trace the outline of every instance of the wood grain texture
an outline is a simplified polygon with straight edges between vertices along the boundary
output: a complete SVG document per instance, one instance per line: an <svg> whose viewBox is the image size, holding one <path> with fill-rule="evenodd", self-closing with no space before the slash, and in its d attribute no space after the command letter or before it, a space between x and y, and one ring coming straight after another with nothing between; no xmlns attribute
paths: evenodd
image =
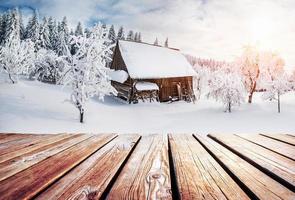
<svg viewBox="0 0 295 200"><path fill-rule="evenodd" d="M268 149L284 156L289 158L293 160L295 160L295 146L287 144L283 142L266 137L262 136L263 135L244 134L240 134L236 136L238 136L249 141Z"/></svg>
<svg viewBox="0 0 295 200"><path fill-rule="evenodd" d="M241 138L235 135L226 135L226 137L219 135L213 135L209 135L214 138L238 152L246 158L252 161L258 165L268 170L288 183L294 186L295 184L295 161L294 161L262 147Z"/></svg>
<svg viewBox="0 0 295 200"><path fill-rule="evenodd" d="M181 135L177 134L173 135L169 134L169 141L171 149L175 171L181 199L185 200L196 199L249 199L247 195L243 191L234 181L211 156L192 135Z"/></svg>
<svg viewBox="0 0 295 200"><path fill-rule="evenodd" d="M36 198L39 199L78 199L82 197L95 199L99 199L106 188L110 183L113 178L131 151L134 147L135 143L140 139L139 135L120 135L83 162L77 167L58 181L45 191Z"/></svg>
<svg viewBox="0 0 295 200"><path fill-rule="evenodd" d="M198 135L196 137L211 153L215 155L216 158L226 166L228 170L232 173L254 194L257 198L265 200L274 199L294 199L295 193L294 193L265 174L252 165L216 142L208 138ZM225 136L228 137L228 135Z"/></svg>
<svg viewBox="0 0 295 200"><path fill-rule="evenodd" d="M22 155L33 151L41 148L41 147L49 145L63 139L73 136L73 134L54 134L48 138L44 139L46 140L41 140L37 142L33 145L26 146L16 151L14 151L8 152L2 155L0 155L0 163Z"/></svg>
<svg viewBox="0 0 295 200"><path fill-rule="evenodd" d="M64 150L82 141L91 137L91 135L86 135L76 134L78 135L73 135L69 138L66 138L55 143L40 148L33 151L14 158L1 163L0 164L0 181L1 181L27 168L35 164Z"/></svg>
<svg viewBox="0 0 295 200"><path fill-rule="evenodd" d="M113 186L107 198L116 200L123 199L172 199L171 185L169 169L168 150L167 135L147 135L142 137L139 143L136 147L134 151L126 164L120 174Z"/></svg>
<svg viewBox="0 0 295 200"><path fill-rule="evenodd" d="M43 140L45 140L51 137L53 137L49 135L27 135L29 136L22 137L15 140L10 141L2 144L0 144L0 155L4 155L4 154L12 152L17 151L24 148L35 145L37 143ZM21 134L20 136L22 136Z"/></svg>
<svg viewBox="0 0 295 200"><path fill-rule="evenodd" d="M21 139L23 138L32 136L32 134L24 134L8 133L0 133L0 144L6 143L7 142L16 140Z"/></svg>
<svg viewBox="0 0 295 200"><path fill-rule="evenodd" d="M0 182L0 194L2 199L27 199L32 198L49 185L62 176L74 167L79 164L93 153L99 149L108 142L116 136L113 135L95 135L67 149L32 166Z"/></svg>
<svg viewBox="0 0 295 200"><path fill-rule="evenodd" d="M266 137L272 138L288 144L295 146L295 137L292 136L287 134L260 134Z"/></svg>

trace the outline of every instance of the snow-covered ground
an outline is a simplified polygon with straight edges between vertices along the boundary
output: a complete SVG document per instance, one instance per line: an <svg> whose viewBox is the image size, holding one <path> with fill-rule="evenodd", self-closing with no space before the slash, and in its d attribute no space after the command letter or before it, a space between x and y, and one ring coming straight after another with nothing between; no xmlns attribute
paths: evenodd
<svg viewBox="0 0 295 200"><path fill-rule="evenodd" d="M107 133L115 132L124 133L204 133L255 133L264 132L279 133L295 132L295 96L294 92L282 96L282 113L278 114L277 110L276 102L262 101L259 94L255 94L254 103L250 105L245 103L240 107L235 107L232 113L224 113L221 104L204 98L195 103L177 102L171 104L165 103L142 103L130 105L112 97L107 97L103 103L96 99L89 100L86 110L85 119L85 123L80 124L78 118L78 110L64 99L69 99L69 91L59 86L42 83L35 81L23 80L15 85L5 82L3 74L0 77L0 132L32 132L37 133L78 132Z"/></svg>

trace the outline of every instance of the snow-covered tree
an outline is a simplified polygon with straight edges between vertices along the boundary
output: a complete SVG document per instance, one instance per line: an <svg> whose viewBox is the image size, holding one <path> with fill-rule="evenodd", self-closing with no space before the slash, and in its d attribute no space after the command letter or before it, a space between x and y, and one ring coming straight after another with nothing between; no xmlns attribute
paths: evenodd
<svg viewBox="0 0 295 200"><path fill-rule="evenodd" d="M89 29L87 27L86 29L85 27L84 32L87 38L89 37L91 33Z"/></svg>
<svg viewBox="0 0 295 200"><path fill-rule="evenodd" d="M263 99L272 101L273 100L277 101L278 113L282 112L281 111L281 103L280 96L284 94L291 90L291 84L289 80L288 81L288 76L284 73L277 76L273 79L265 80L263 84L265 89L265 91L262 96Z"/></svg>
<svg viewBox="0 0 295 200"><path fill-rule="evenodd" d="M138 33L136 32L134 36L134 41L138 42Z"/></svg>
<svg viewBox="0 0 295 200"><path fill-rule="evenodd" d="M47 19L44 16L42 24L40 25L39 32L39 37L35 44L37 52L40 49L44 48L47 49L51 49L50 33Z"/></svg>
<svg viewBox="0 0 295 200"><path fill-rule="evenodd" d="M240 74L236 72L228 70L230 69L228 68L223 69L225 68L214 71L210 74L208 81L208 85L209 89L207 94L207 98L212 98L218 101L222 102L225 108L225 112L230 112L232 111L232 107L235 106L240 105L244 100L244 94L245 90Z"/></svg>
<svg viewBox="0 0 295 200"><path fill-rule="evenodd" d="M25 32L25 37L26 39L30 39L32 42L36 43L36 42L39 38L39 24L37 11L35 11L33 17L29 19Z"/></svg>
<svg viewBox="0 0 295 200"><path fill-rule="evenodd" d="M193 86L194 92L196 99L196 100L200 99L201 95L203 92L203 91L207 90L207 86L209 74L211 73L208 68L205 68L197 64L196 63L193 67L193 68L196 72L196 76L193 77Z"/></svg>
<svg viewBox="0 0 295 200"><path fill-rule="evenodd" d="M134 33L131 29L128 33L126 40L133 41L134 39Z"/></svg>
<svg viewBox="0 0 295 200"><path fill-rule="evenodd" d="M35 65L34 70L30 73L30 77L36 79L40 81L52 83L56 84L60 79L62 75L63 70L65 66L65 62L63 58L58 56L55 52L51 50L41 49L36 53L36 58L34 64Z"/></svg>
<svg viewBox="0 0 295 200"><path fill-rule="evenodd" d="M158 46L158 39L156 38L154 42L154 45L157 46Z"/></svg>
<svg viewBox="0 0 295 200"><path fill-rule="evenodd" d="M168 42L168 37L167 37L164 45L165 47L169 47Z"/></svg>
<svg viewBox="0 0 295 200"><path fill-rule="evenodd" d="M237 59L237 64L240 68L242 73L245 78L244 82L247 90L248 92L248 103L252 103L252 98L257 86L257 82L259 79L260 74L259 57L260 57L259 53L254 47L248 46L244 49L242 56Z"/></svg>
<svg viewBox="0 0 295 200"><path fill-rule="evenodd" d="M55 51L57 54L58 50L57 47L58 46L59 36L58 32L57 25L56 21L51 17L49 17L48 21L49 37L51 50Z"/></svg>
<svg viewBox="0 0 295 200"><path fill-rule="evenodd" d="M58 34L58 38L56 46L56 52L58 55L59 56L67 55L68 48L68 44L64 36L64 33L63 32L59 32Z"/></svg>
<svg viewBox="0 0 295 200"><path fill-rule="evenodd" d="M284 63L283 59L276 54L271 52L263 52L260 57L261 73L261 85L265 91L262 96L263 99L268 100L276 100L278 103L278 111L280 114L281 107L280 100L280 96L291 90L291 83L289 80L288 76L284 70Z"/></svg>
<svg viewBox="0 0 295 200"><path fill-rule="evenodd" d="M6 17L6 13L5 13L1 15L0 16L0 45L4 43L4 39L6 26L6 20L7 22Z"/></svg>
<svg viewBox="0 0 295 200"><path fill-rule="evenodd" d="M118 31L117 38L119 40L124 40L125 38L124 30L123 26L121 26Z"/></svg>
<svg viewBox="0 0 295 200"><path fill-rule="evenodd" d="M112 87L107 73L109 69L105 67L105 56L109 55L111 46L105 46L108 42L107 35L107 29L100 24L94 27L88 39L85 35L81 36L72 36L71 44L75 43L78 48L74 55L67 51L68 70L66 70L65 77L65 83L70 84L72 88L71 101L79 111L80 115L80 122L83 122L86 101L90 98L96 95L100 97L98 98L103 100L103 99L106 94L112 93L116 94L116 90Z"/></svg>
<svg viewBox="0 0 295 200"><path fill-rule="evenodd" d="M25 39L25 28L23 20L22 14L23 13L19 12L19 17L20 31L20 39L23 40Z"/></svg>
<svg viewBox="0 0 295 200"><path fill-rule="evenodd" d="M78 24L75 30L75 36L83 35L83 30L81 22L78 22Z"/></svg>
<svg viewBox="0 0 295 200"><path fill-rule="evenodd" d="M108 38L111 44L117 43L116 42L116 36L115 32L114 27L112 24L111 26L108 33Z"/></svg>
<svg viewBox="0 0 295 200"><path fill-rule="evenodd" d="M5 39L5 41L4 43L9 41L10 40L16 40L14 41L20 40L20 23L19 14L19 10L17 8L10 11L9 11L6 23L4 39Z"/></svg>
<svg viewBox="0 0 295 200"><path fill-rule="evenodd" d="M18 75L23 74L28 75L31 70L32 70L34 62L35 57L34 48L34 43L29 40L25 40L21 42L19 38L14 37L11 35L10 37L3 47L0 48L0 63L1 69L8 74L9 77L12 82L12 83L16 83L18 80Z"/></svg>
<svg viewBox="0 0 295 200"><path fill-rule="evenodd" d="M139 32L138 35L138 40L137 38L138 42L142 42L141 32Z"/></svg>
<svg viewBox="0 0 295 200"><path fill-rule="evenodd" d="M62 21L59 25L58 32L59 32L59 36L63 36L64 38L61 39L64 40L66 43L67 45L69 41L69 31L67 19L65 16Z"/></svg>

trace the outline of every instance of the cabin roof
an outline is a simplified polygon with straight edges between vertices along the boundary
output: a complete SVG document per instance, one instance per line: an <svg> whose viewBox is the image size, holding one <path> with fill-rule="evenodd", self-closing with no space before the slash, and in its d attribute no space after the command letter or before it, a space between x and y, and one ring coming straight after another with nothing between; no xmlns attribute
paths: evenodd
<svg viewBox="0 0 295 200"><path fill-rule="evenodd" d="M121 54L129 74L131 78L136 79L143 79L164 78L181 77L192 76L197 75L182 53L179 51L174 49L142 43L135 42L129 41L119 40L118 43Z"/></svg>

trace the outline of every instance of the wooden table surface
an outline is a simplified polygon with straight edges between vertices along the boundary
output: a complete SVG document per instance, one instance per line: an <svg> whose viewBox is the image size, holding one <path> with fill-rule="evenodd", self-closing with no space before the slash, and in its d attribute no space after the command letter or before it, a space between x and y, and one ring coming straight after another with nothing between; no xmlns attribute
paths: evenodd
<svg viewBox="0 0 295 200"><path fill-rule="evenodd" d="M152 134L148 135L132 134L72 134L68 133L54 134L24 134L0 133L0 199L110 199L114 200L121 199L143 200L170 199L236 199L240 200L245 199L295 199L295 134L290 134L220 134L210 134L206 136L195 134Z"/></svg>

